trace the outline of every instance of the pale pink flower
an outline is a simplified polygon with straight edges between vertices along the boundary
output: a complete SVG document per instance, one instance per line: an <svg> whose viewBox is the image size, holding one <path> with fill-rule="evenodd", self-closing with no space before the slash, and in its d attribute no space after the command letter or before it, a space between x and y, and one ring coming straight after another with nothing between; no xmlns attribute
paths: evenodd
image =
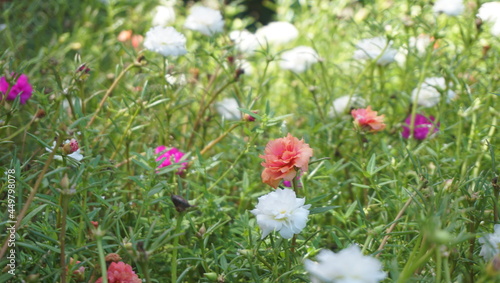
<svg viewBox="0 0 500 283"><path fill-rule="evenodd" d="M270 141L266 146L264 153L265 154L258 157L265 159L261 165L265 167L265 168L261 175L263 182L275 188L278 186L281 180L292 181L297 174L297 170L299 169L303 172L307 171L310 157L313 155L313 151L307 143L294 137L290 133L285 137Z"/></svg>
<svg viewBox="0 0 500 283"><path fill-rule="evenodd" d="M387 126L383 122L385 115L377 116L377 111L371 110L371 106L369 106L365 109L355 109L351 111L351 115L352 115L354 119L354 123L361 128L369 130L375 132L383 130Z"/></svg>
<svg viewBox="0 0 500 283"><path fill-rule="evenodd" d="M137 274L133 271L131 266L123 262L112 262L108 268L107 275L108 283L142 283L141 279L138 278ZM102 278L99 278L95 283L102 283Z"/></svg>

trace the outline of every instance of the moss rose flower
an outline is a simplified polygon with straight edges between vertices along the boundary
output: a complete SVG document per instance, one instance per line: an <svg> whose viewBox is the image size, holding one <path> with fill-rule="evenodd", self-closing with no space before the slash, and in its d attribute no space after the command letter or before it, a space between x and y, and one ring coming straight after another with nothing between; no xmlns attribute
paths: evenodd
<svg viewBox="0 0 500 283"><path fill-rule="evenodd" d="M274 188L278 186L281 180L292 181L297 174L297 168L304 172L308 170L308 165L310 157L313 155L313 150L305 142L294 137L290 133L285 137L270 141L266 146L264 154L258 157L265 159L262 164L265 168L261 176L264 183L268 184Z"/></svg>
<svg viewBox="0 0 500 283"><path fill-rule="evenodd" d="M370 130L374 132L383 130L386 126L383 122L385 115L377 116L377 111L371 110L371 106L369 106L365 109L356 109L351 111L351 115L352 115L354 119L354 123L361 128Z"/></svg>
<svg viewBox="0 0 500 283"><path fill-rule="evenodd" d="M184 157L185 153L174 147L167 150L167 147L162 145L162 146L157 147L155 150L155 154L159 154L159 155L156 160L161 162L158 167L158 169L168 166L169 166L175 163L179 163L182 159ZM183 171L187 168L188 164L188 162L183 162L177 173L178 174L182 174Z"/></svg>
<svg viewBox="0 0 500 283"><path fill-rule="evenodd" d="M186 20L184 27L191 30L197 31L205 35L210 36L216 33L223 32L224 22L220 11L212 9L207 7L201 6L195 6L191 8L190 13Z"/></svg>
<svg viewBox="0 0 500 283"><path fill-rule="evenodd" d="M28 76L21 74L14 85L11 87L4 76L0 78L0 97L4 98L3 97L7 91L9 92L5 98L8 100L15 100L18 95L20 98L20 104L25 104L28 99L32 96L33 89L28 80ZM9 90L9 86L10 87L10 91Z"/></svg>
<svg viewBox="0 0 500 283"><path fill-rule="evenodd" d="M310 260L305 260L305 268L310 274L313 283L325 282L348 283L375 283L384 280L387 275L382 269L382 264L375 258L368 256L364 256L358 246L354 245L337 253L327 250L322 250L317 256L317 263Z"/></svg>
<svg viewBox="0 0 500 283"><path fill-rule="evenodd" d="M413 137L418 140L422 140L426 138L430 135L430 129L433 128L433 133L437 132L439 127L439 123L435 125L435 118L431 115L428 119L425 115L417 114L415 116L414 122ZM403 126L402 136L407 139L410 137L411 115L404 121L407 126Z"/></svg>
<svg viewBox="0 0 500 283"><path fill-rule="evenodd" d="M112 262L109 267L107 271L107 278L109 283L142 283L142 280L138 278L137 274L133 271L131 266L123 262ZM102 278L99 278L95 283L102 283Z"/></svg>
<svg viewBox="0 0 500 283"><path fill-rule="evenodd" d="M186 39L184 35L178 32L172 27L167 27L155 26L150 29L146 34L144 43L144 47L149 50L156 52L164 56L176 56L183 55L187 53L186 46Z"/></svg>
<svg viewBox="0 0 500 283"><path fill-rule="evenodd" d="M263 238L273 231L279 231L281 236L286 239L292 238L294 234L298 234L305 227L309 213L310 204L304 206L305 198L296 198L296 195L294 191L290 189L277 189L277 190L263 196L259 197L259 201L255 209L250 212L256 216L258 225L262 230L262 238Z"/></svg>

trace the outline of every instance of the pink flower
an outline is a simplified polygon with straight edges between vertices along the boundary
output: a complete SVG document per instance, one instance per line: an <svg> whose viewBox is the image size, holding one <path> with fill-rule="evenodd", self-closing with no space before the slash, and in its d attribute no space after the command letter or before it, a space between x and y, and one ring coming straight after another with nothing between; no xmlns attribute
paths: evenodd
<svg viewBox="0 0 500 283"><path fill-rule="evenodd" d="M112 262L108 268L107 273L108 283L142 283L141 279L138 278L137 274L133 271L131 266L123 262ZM102 277L95 282L98 283L102 283Z"/></svg>
<svg viewBox="0 0 500 283"><path fill-rule="evenodd" d="M157 157L156 161L161 161L161 163L158 167L158 169L161 168L172 165L173 163L177 163L181 161L182 158L185 154L178 149L174 147L170 148L169 150L164 146L160 146L155 149L155 154L159 154L158 159ZM183 171L187 168L188 164L188 162L183 162L177 173L178 174L182 174Z"/></svg>
<svg viewBox="0 0 500 283"><path fill-rule="evenodd" d="M351 111L351 115L352 115L354 119L354 123L361 128L375 132L383 130L387 126L383 122L385 115L377 116L377 111L372 111L370 105L365 109L355 109Z"/></svg>
<svg viewBox="0 0 500 283"><path fill-rule="evenodd" d="M433 128L433 133L437 132L439 127L439 123L436 124L434 123L435 119L432 115L428 119L425 115L417 114L415 116L414 122L413 137L418 140L422 140L426 138L430 135L430 129ZM404 122L409 126L403 126L402 136L407 139L410 137L411 114Z"/></svg>
<svg viewBox="0 0 500 283"><path fill-rule="evenodd" d="M274 188L278 186L281 180L288 181L292 181L297 174L298 168L304 172L308 170L308 165L310 157L313 155L313 150L305 142L294 137L290 133L285 137L270 141L266 146L264 154L258 157L265 159L261 165L265 167L265 168L261 175L263 183L268 184Z"/></svg>
<svg viewBox="0 0 500 283"><path fill-rule="evenodd" d="M31 85L29 84L27 75L21 74L17 80L17 82L11 87L9 92L6 98L8 100L15 100L17 96L20 96L20 103L25 104L26 102L32 95L33 90ZM5 95L8 90L10 86L5 77L0 77L0 92L4 94L0 96Z"/></svg>

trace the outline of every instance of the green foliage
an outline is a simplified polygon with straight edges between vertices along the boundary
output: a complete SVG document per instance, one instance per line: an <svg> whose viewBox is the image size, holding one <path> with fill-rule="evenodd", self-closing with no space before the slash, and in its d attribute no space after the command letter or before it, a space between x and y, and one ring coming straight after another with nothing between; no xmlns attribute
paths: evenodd
<svg viewBox="0 0 500 283"><path fill-rule="evenodd" d="M16 216L26 209L16 231L16 278L4 272L0 281L55 282L93 282L102 276L100 257L115 252L147 282L310 282L302 262L314 258L322 248L337 251L358 243L365 254L378 257L389 277L384 282L494 282L485 260L479 256L478 238L493 231L493 224L500 224L498 209L499 141L500 39L490 35L486 22L480 30L475 25L476 3L469 2L463 15L456 17L434 14L428 1L266 1L276 12L276 20L292 22L299 30L299 38L281 47L266 46L252 55L239 54L228 36L230 31L242 29L256 22L250 18L234 18L245 9L239 1L219 6L225 18L225 32L210 37L182 28L189 8L177 2L175 28L186 35L188 55L169 58L116 39L121 30L132 30L135 35L146 35L157 3L145 1L51 1L2 1L0 22L7 25L0 33L0 64L3 76L13 72L27 74L35 92L26 105L4 99L0 102L0 171L2 208L8 205L8 169L14 169ZM305 140L315 152L308 171L303 173L296 195L312 205L306 228L291 241L272 233L263 239L255 218L250 212L257 203L257 198L273 190L261 181L261 156L268 141L290 134ZM352 58L358 39L381 36L392 39L394 47L409 47L411 38L424 34L434 38L422 54L410 47L405 62L378 66L375 60L359 61ZM377 133L358 131L348 113L330 114L333 101L343 95L359 96L385 117L386 129ZM312 46L322 59L305 72L298 74L278 68L282 52L300 45ZM406 118L411 112L435 116L440 131L425 140L405 139L400 135ZM412 91L428 77L443 77L448 85L442 92L443 99L434 107L424 108L412 103ZM175 147L186 153L181 162L158 169L156 146ZM217 103L226 98L237 99L243 119L225 120L217 113ZM77 138L84 160L77 162L61 153L60 143L72 138ZM232 59L248 59L254 72L237 76L238 68ZM4 208L0 213L1 239L7 238L8 212ZM174 195L189 201L190 207L180 213L170 198ZM448 103L444 97L449 89L458 95ZM72 273L85 266L82 279ZM189 168L181 175L182 162L189 162ZM176 83L165 81L166 74L178 79ZM91 69L88 74L78 70L82 65ZM3 269L8 260L1 258L0 265Z"/></svg>

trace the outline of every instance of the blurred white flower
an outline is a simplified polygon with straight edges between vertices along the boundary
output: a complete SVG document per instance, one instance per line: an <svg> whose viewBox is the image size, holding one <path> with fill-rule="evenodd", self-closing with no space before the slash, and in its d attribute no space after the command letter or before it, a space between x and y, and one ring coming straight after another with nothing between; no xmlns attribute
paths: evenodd
<svg viewBox="0 0 500 283"><path fill-rule="evenodd" d="M247 60L241 59L236 59L234 62L235 65L237 69L239 69L243 70L243 75L251 75L254 71L254 69L252 65Z"/></svg>
<svg viewBox="0 0 500 283"><path fill-rule="evenodd" d="M315 283L325 282L338 283L376 283L385 279L387 275L382 269L382 263L377 259L370 256L364 256L357 245L353 245L337 253L327 250L323 250L316 256L317 262L306 259L304 263L306 270L310 273L312 282Z"/></svg>
<svg viewBox="0 0 500 283"><path fill-rule="evenodd" d="M483 256L486 261L488 261L494 257L496 255L500 254L500 224L496 224L495 226L494 224L494 233L485 235L478 240L481 245L482 245L480 253L480 256Z"/></svg>
<svg viewBox="0 0 500 283"><path fill-rule="evenodd" d="M492 26L490 32L495 36L500 36L500 2L488 2L483 4L482 4L478 11L477 17L478 17L484 22L488 22L492 24Z"/></svg>
<svg viewBox="0 0 500 283"><path fill-rule="evenodd" d="M210 36L216 33L223 31L224 23L221 13L217 10L202 6L195 6L190 9L190 15L188 16L184 25L185 28L200 32L205 35Z"/></svg>
<svg viewBox="0 0 500 283"><path fill-rule="evenodd" d="M233 98L226 98L221 101L215 104L216 109L219 114L226 120L240 120L241 118L241 111L240 113L238 102Z"/></svg>
<svg viewBox="0 0 500 283"><path fill-rule="evenodd" d="M282 53L280 63L280 67L285 70L290 70L296 73L301 73L308 69L311 65L318 62L319 56L313 48L305 46L298 46L298 47Z"/></svg>
<svg viewBox="0 0 500 283"><path fill-rule="evenodd" d="M258 29L255 34L260 45L265 47L267 44L272 45L280 45L285 44L293 40L298 37L298 31L296 27L292 24L288 22L272 22Z"/></svg>
<svg viewBox="0 0 500 283"><path fill-rule="evenodd" d="M500 36L500 20L499 20L491 27L490 31L493 36L498 36L496 37Z"/></svg>
<svg viewBox="0 0 500 283"><path fill-rule="evenodd" d="M160 6L155 7L155 14L152 21L152 25L155 26L166 26L174 22L176 18L174 7L171 5L164 5Z"/></svg>
<svg viewBox="0 0 500 283"><path fill-rule="evenodd" d="M236 30L238 31L233 31L229 33L229 37L234 43L237 50L243 53L252 54L259 46L256 36L250 32L246 30Z"/></svg>
<svg viewBox="0 0 500 283"><path fill-rule="evenodd" d="M187 53L186 46L186 39L184 35L178 32L172 27L167 27L155 26L150 29L146 34L145 38L144 45L147 49L158 53L164 56L177 56L182 55Z"/></svg>
<svg viewBox="0 0 500 283"><path fill-rule="evenodd" d="M395 61L401 66L403 66L406 61L406 58L410 50L411 51L419 56L423 56L426 52L428 47L431 43L432 39L429 35L425 34L422 34L417 37L411 37L409 38L408 47L403 47L399 48L398 52L395 57Z"/></svg>
<svg viewBox="0 0 500 283"><path fill-rule="evenodd" d="M440 102L441 98L441 92L446 91L446 80L442 77L431 77L425 79L420 88L421 89L415 88L412 92L412 101L417 104L424 107L432 107L436 105ZM449 89L447 92L447 101L455 98L456 94L455 92Z"/></svg>
<svg viewBox="0 0 500 283"><path fill-rule="evenodd" d="M294 191L290 189L278 189L266 195L259 197L257 207L250 212L256 216L258 224L262 231L262 238L263 238L273 231L279 231L281 236L286 239L292 238L293 234L298 234L306 225L307 219L309 212L310 204L304 206L305 198L296 198L296 195Z"/></svg>
<svg viewBox="0 0 500 283"><path fill-rule="evenodd" d="M484 22L495 22L500 20L500 2L488 2L483 4L482 4L478 11L477 17L482 18L480 19Z"/></svg>
<svg viewBox="0 0 500 283"><path fill-rule="evenodd" d="M6 24L0 24L0 31L4 30L7 26Z"/></svg>
<svg viewBox="0 0 500 283"><path fill-rule="evenodd" d="M365 60L374 59L378 58L377 64L383 66L395 61L394 58L398 51L392 48L392 42L387 40L385 37L373 37L375 38L361 39L356 46L358 50L354 51L354 59L361 60Z"/></svg>
<svg viewBox="0 0 500 283"><path fill-rule="evenodd" d="M442 13L446 14L450 16L457 16L463 13L465 6L464 8L463 0L439 0L437 1L436 1L433 7L433 11L436 13Z"/></svg>
<svg viewBox="0 0 500 283"><path fill-rule="evenodd" d="M176 76L175 76L171 74L166 74L165 77L166 81L171 85L180 85L182 86L187 84L187 80L185 74L180 74Z"/></svg>
<svg viewBox="0 0 500 283"><path fill-rule="evenodd" d="M348 110L352 107L357 108L362 108L366 105L366 101L362 98L357 96L351 96L347 95L338 98L334 100L331 109L330 107L329 116L332 117L336 117L341 116L347 114Z"/></svg>

